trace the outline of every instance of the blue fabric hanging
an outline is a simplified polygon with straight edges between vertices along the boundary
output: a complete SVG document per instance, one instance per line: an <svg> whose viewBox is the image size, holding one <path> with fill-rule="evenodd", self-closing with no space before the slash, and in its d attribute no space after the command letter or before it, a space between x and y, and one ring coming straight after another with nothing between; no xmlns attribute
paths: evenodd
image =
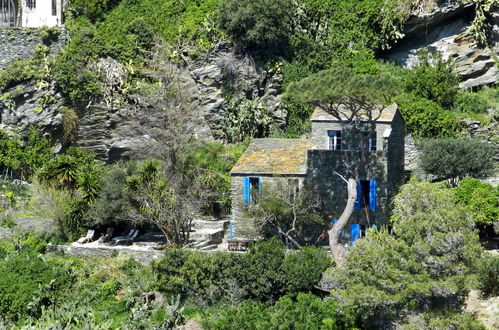
<svg viewBox="0 0 499 330"><path fill-rule="evenodd" d="M361 184L359 179L357 182L357 198L354 206L354 210L360 210L361 200Z"/></svg>
<svg viewBox="0 0 499 330"><path fill-rule="evenodd" d="M243 180L244 185L243 186L243 190L244 206L246 207L250 205L250 179L249 177L245 177Z"/></svg>
<svg viewBox="0 0 499 330"><path fill-rule="evenodd" d="M376 210L376 180L370 180L370 192L369 196L370 196L369 206L370 210Z"/></svg>
<svg viewBox="0 0 499 330"><path fill-rule="evenodd" d="M350 235L351 243L354 244L356 240L360 237L360 225L358 224L351 224L351 231Z"/></svg>

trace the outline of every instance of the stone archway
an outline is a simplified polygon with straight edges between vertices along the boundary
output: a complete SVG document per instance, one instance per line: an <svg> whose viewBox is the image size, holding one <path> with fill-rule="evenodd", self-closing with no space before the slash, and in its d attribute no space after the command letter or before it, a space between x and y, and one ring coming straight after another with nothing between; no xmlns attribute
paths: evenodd
<svg viewBox="0 0 499 330"><path fill-rule="evenodd" d="M17 11L17 3L13 0L0 0L0 27L15 27L16 25Z"/></svg>

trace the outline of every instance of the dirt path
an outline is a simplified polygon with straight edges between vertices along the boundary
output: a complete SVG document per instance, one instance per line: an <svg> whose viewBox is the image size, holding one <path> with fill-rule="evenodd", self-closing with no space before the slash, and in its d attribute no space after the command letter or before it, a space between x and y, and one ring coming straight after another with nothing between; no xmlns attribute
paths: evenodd
<svg viewBox="0 0 499 330"><path fill-rule="evenodd" d="M488 329L494 330L499 329L499 297L492 297L488 299L480 299L480 294L478 290L471 290L466 302L466 306L465 311L469 313L474 315L478 321L482 322Z"/></svg>

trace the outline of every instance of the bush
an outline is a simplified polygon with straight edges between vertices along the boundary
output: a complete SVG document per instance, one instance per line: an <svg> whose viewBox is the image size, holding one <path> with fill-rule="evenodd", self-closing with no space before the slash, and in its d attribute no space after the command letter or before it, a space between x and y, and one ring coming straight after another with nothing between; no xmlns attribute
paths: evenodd
<svg viewBox="0 0 499 330"><path fill-rule="evenodd" d="M69 274L59 269L52 264L33 253L28 251L15 255L0 262L0 314L12 320L16 321L29 315L36 316L40 313L42 306L48 306L54 303L58 299L61 292L71 284L71 279Z"/></svg>
<svg viewBox="0 0 499 330"><path fill-rule="evenodd" d="M311 294L301 293L295 298L288 296L282 296L273 307L265 304L249 301L245 302L240 308L225 308L220 313L215 315L203 322L207 329L232 329L236 328L245 329L348 329L353 328L354 324L354 319L351 314L342 312L334 299L328 298L323 300Z"/></svg>
<svg viewBox="0 0 499 330"><path fill-rule="evenodd" d="M420 162L422 169L426 172L434 175L441 179L449 179L471 177L479 178L488 174L494 167L493 157L494 153L494 148L486 143L480 141L463 138L442 138L440 139L429 139L420 141L419 146L421 150Z"/></svg>
<svg viewBox="0 0 499 330"><path fill-rule="evenodd" d="M486 225L490 225L499 218L499 188L493 188L490 184L484 183L477 179L471 178L467 178L460 181L459 186L454 189L455 197L456 201L466 206L473 216L475 222Z"/></svg>
<svg viewBox="0 0 499 330"><path fill-rule="evenodd" d="M499 255L486 255L480 260L477 273L479 285L477 285L484 297L494 297L499 295Z"/></svg>
<svg viewBox="0 0 499 330"><path fill-rule="evenodd" d="M435 102L445 108L449 108L453 106L459 89L459 77L453 71L453 66L450 59L445 61L439 56L434 56L428 54L420 56L420 65L414 68L408 77L407 84L407 90L415 95L426 98Z"/></svg>
<svg viewBox="0 0 499 330"><path fill-rule="evenodd" d="M348 306L358 311L364 322L365 327L380 326L379 322L397 319L407 311L434 310L446 309L460 311L469 289L475 264L482 253L477 234L473 230L473 223L465 210L454 203L452 191L437 184L413 181L401 187L400 193L393 200L393 211L391 219L393 235L374 229L368 231L367 237L355 244L347 256L343 267L333 269L329 275L333 288L332 295Z"/></svg>
<svg viewBox="0 0 499 330"><path fill-rule="evenodd" d="M407 132L417 137L433 138L442 137L456 137L459 129L459 124L455 115L443 109L436 103L430 100L414 96L415 95L405 95L396 100L405 122Z"/></svg>
<svg viewBox="0 0 499 330"><path fill-rule="evenodd" d="M285 0L228 0L221 2L220 7L219 21L220 27L223 30L243 49L269 49L283 44L291 33L293 17L296 10L292 2Z"/></svg>
<svg viewBox="0 0 499 330"><path fill-rule="evenodd" d="M486 113L488 109L489 105L487 101L483 98L481 94L469 92L463 92L458 94L455 102L454 109L461 112L470 113Z"/></svg>
<svg viewBox="0 0 499 330"><path fill-rule="evenodd" d="M157 288L169 295L181 294L183 298L192 298L207 304L212 304L222 301L227 301L233 304L237 304L243 299L252 299L263 302L269 301L274 302L287 293L295 297L300 292L310 292L320 280L323 272L331 263L330 258L325 251L311 247L291 252L286 258L283 244L277 238L273 238L268 241L254 244L248 253L244 254L219 253L211 254L173 249L166 250L164 256L160 261L153 264L153 270L158 275Z"/></svg>
<svg viewBox="0 0 499 330"><path fill-rule="evenodd" d="M285 258L283 266L285 286L284 291L291 295L296 295L301 292L310 292L318 282L319 283L322 277L322 273L328 268L332 266L332 261L331 257L326 250L312 247L304 247L297 251L291 251Z"/></svg>

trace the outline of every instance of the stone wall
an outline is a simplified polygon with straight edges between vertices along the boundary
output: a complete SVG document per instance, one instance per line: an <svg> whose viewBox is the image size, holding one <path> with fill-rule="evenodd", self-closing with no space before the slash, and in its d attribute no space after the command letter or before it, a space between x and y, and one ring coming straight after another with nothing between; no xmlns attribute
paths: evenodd
<svg viewBox="0 0 499 330"><path fill-rule="evenodd" d="M244 218L242 209L244 206L244 196L243 198L244 180L245 176L232 176L231 179L232 214L232 239L254 239L262 237L261 236L254 221L255 220ZM263 186L274 185L280 181L284 184L290 179L298 179L300 188L303 186L304 178L303 176L293 176L279 177L273 176L247 175L253 177L260 177Z"/></svg>
<svg viewBox="0 0 499 330"><path fill-rule="evenodd" d="M0 28L0 70L5 69L13 60L18 59L26 60L31 56L38 45L43 44L50 48L50 55L57 54L66 43L66 35L65 31L61 29L59 35L50 39L44 39L40 29L14 28Z"/></svg>

